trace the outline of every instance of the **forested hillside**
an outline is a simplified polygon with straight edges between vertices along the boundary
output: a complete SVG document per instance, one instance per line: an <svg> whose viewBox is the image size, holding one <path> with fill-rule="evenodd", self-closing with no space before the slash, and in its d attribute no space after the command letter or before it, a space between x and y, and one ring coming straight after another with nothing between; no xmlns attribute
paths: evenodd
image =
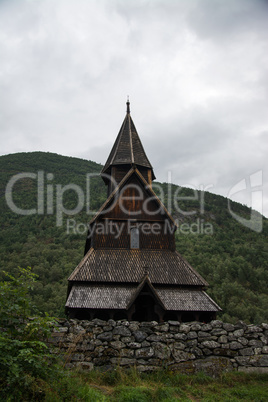
<svg viewBox="0 0 268 402"><path fill-rule="evenodd" d="M55 316L63 316L67 287L67 278L83 256L86 234L86 224L106 199L106 188L98 174L102 166L93 162L50 153L32 152L0 156L0 205L1 211L0 226L1 273L4 269L12 274L17 266L31 266L34 273L40 277L32 292L33 301L40 310ZM230 215L227 198L209 193L196 193L196 199L190 199L193 194L193 190L172 185L171 190L166 183L162 184L157 183L155 190L161 197L167 207L170 203L173 216L179 221L179 227L176 237L177 250L199 271L210 284L208 292L223 309L222 320L234 321L241 320L253 323L268 322L268 270L267 263L268 249L267 240L268 228L267 219L263 218L263 228L260 234L244 226ZM249 219L251 211L247 207L237 203L231 203L233 211L239 216ZM171 202L177 193L181 199L175 203Z"/></svg>

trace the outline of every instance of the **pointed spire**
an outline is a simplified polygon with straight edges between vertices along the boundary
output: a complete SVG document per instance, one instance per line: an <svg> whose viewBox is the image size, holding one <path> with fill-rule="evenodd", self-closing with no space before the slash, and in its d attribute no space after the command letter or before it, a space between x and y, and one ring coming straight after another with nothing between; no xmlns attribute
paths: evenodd
<svg viewBox="0 0 268 402"><path fill-rule="evenodd" d="M129 96L127 96L127 100L126 105L127 103L127 114L130 114L130 107Z"/></svg>
<svg viewBox="0 0 268 402"><path fill-rule="evenodd" d="M151 165L147 157L136 129L130 114L130 105L129 98L127 98L127 113L121 127L117 137L107 160L102 170L102 173L109 173L111 170L111 166L126 165L130 165L132 166L136 165L139 169L139 166L146 168L152 171L152 178L154 181L155 177Z"/></svg>

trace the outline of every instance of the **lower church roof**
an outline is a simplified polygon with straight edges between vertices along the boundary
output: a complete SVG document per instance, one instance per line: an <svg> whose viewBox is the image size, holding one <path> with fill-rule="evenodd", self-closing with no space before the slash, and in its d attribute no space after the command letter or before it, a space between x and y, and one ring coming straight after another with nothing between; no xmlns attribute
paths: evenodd
<svg viewBox="0 0 268 402"><path fill-rule="evenodd" d="M127 309L128 305L136 291L137 287L129 285L109 285L105 284L101 285L85 284L75 284L72 288L65 306L71 308L98 309ZM159 298L167 311L208 311L215 312L220 310L220 308L208 295L205 291L200 290L182 289L178 288L160 287L155 286L154 288Z"/></svg>

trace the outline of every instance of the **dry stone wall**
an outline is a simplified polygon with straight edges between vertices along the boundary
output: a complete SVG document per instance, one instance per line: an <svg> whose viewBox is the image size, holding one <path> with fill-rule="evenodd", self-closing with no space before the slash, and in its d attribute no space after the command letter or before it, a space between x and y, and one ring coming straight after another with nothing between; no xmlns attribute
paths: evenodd
<svg viewBox="0 0 268 402"><path fill-rule="evenodd" d="M189 323L180 323L176 321L169 321L164 323L150 322L133 322L95 319L91 321L70 320L66 321L59 321L53 332L49 342L56 346L57 350L63 358L67 368L80 368L90 370L94 368L106 370L118 367L128 368L134 366L140 371L150 371L165 368L176 370L186 373L195 373L201 370L214 377L224 371L237 370L241 371L268 372L268 324L250 325L240 322L235 325L215 320L208 323L193 322Z"/></svg>

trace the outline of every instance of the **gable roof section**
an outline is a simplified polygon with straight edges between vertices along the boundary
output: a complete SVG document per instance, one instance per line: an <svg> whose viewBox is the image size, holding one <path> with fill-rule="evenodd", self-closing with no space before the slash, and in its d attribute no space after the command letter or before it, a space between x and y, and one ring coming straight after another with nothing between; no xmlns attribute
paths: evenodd
<svg viewBox="0 0 268 402"><path fill-rule="evenodd" d="M125 249L97 249L91 248L67 280L74 282L122 283L139 283L143 280L145 269L152 284L188 286L208 286L208 284L190 265L179 253L168 250Z"/></svg>
<svg viewBox="0 0 268 402"><path fill-rule="evenodd" d="M149 161L142 144L132 119L128 111L124 120L109 156L102 170L102 174L103 173L107 172L112 165L133 164L139 165L153 170L152 166ZM153 178L155 178L153 173L152 171Z"/></svg>
<svg viewBox="0 0 268 402"><path fill-rule="evenodd" d="M159 297L149 278L148 274L145 274L144 278L143 279L139 285L133 293L131 298L127 306L127 309L129 309L138 297L145 285L147 284L151 292L154 297L164 310L166 309L162 301Z"/></svg>
<svg viewBox="0 0 268 402"><path fill-rule="evenodd" d="M142 175L139 171L137 167L132 167L117 186L112 192L110 195L89 223L91 225L103 213L113 201L116 197L119 197L120 192L127 183L127 182L131 177L131 176L135 174L136 176L140 181L142 185L146 191L149 195L149 196L153 197L155 201L169 220L177 227L177 225L173 218L164 205L155 193L152 188L148 184Z"/></svg>

